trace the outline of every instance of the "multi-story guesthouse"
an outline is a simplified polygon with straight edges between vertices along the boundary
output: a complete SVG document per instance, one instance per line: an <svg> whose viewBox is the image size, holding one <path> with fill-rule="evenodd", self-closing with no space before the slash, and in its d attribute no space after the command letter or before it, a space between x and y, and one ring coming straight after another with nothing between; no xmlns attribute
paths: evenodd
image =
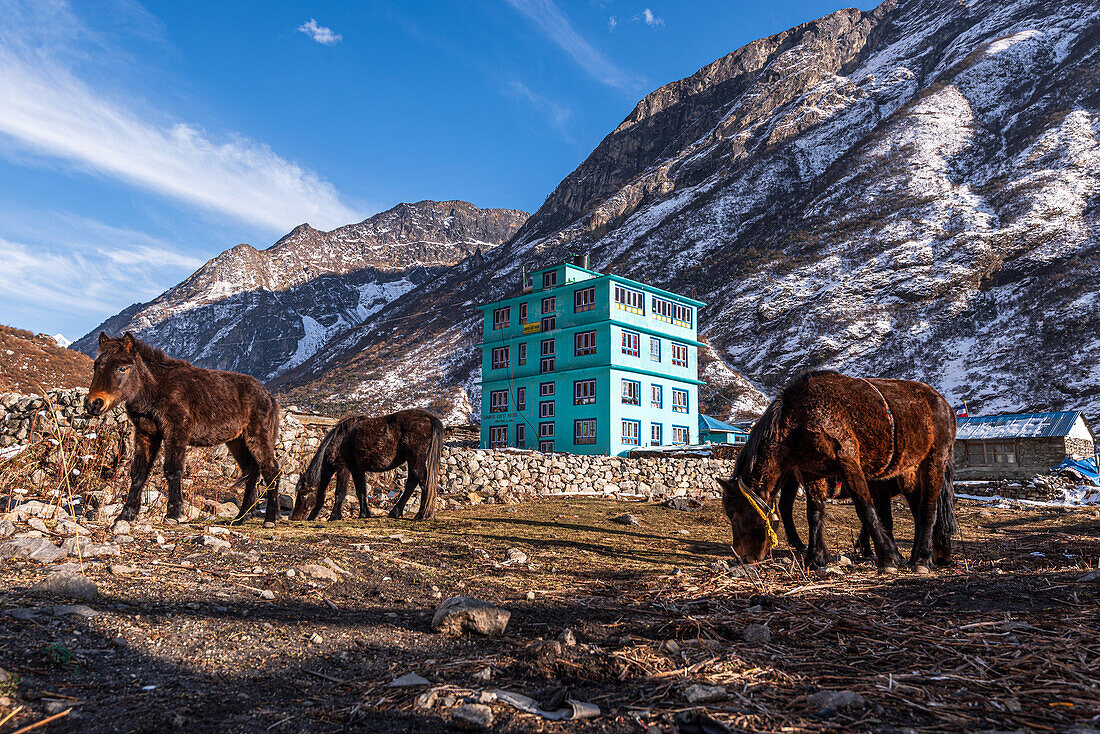
<svg viewBox="0 0 1100 734"><path fill-rule="evenodd" d="M563 263L533 272L521 295L479 307L484 311L482 358L481 443L484 448L512 447L583 454L621 455L639 447L692 444L698 442L698 366L697 316L704 303L621 277L594 272L579 264Z"/></svg>

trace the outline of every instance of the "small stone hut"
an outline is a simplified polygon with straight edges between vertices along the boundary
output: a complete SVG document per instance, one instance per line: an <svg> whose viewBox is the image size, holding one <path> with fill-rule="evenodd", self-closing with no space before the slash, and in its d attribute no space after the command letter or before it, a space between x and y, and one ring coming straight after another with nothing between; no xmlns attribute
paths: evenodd
<svg viewBox="0 0 1100 734"><path fill-rule="evenodd" d="M1067 456L1077 459L1089 458L1095 455L1096 437L1080 410L1043 413L964 417L958 419L954 456L955 478L963 480L1024 479L1048 471L1062 462Z"/></svg>

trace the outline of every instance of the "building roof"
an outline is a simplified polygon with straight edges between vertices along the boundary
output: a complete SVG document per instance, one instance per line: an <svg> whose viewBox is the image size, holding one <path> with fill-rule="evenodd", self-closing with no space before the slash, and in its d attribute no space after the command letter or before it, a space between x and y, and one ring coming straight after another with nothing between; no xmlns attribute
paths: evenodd
<svg viewBox="0 0 1100 734"><path fill-rule="evenodd" d="M721 432L729 432L747 434L747 431L736 427L707 415L700 413L698 420L700 431Z"/></svg>
<svg viewBox="0 0 1100 734"><path fill-rule="evenodd" d="M1060 411L1043 413L964 417L957 420L956 440L979 439L1001 439L1063 437L1069 435L1077 421L1083 414L1079 411Z"/></svg>

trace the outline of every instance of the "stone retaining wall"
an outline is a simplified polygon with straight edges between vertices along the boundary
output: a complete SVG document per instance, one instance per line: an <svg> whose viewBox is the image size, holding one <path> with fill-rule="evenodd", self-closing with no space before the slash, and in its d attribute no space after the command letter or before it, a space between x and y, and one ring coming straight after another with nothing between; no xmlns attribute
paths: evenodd
<svg viewBox="0 0 1100 734"><path fill-rule="evenodd" d="M513 450L498 451L444 446L439 490L448 504L510 503L533 497L568 494L660 499L673 496L718 497L720 492L714 477L732 474L734 459L650 457L632 458L554 454ZM120 407L94 419L85 415L85 389L49 391L46 396L0 394L0 450L32 443L41 450L33 484L39 486L58 481L57 473L49 471L63 464L80 470L78 466L111 464L124 474L130 434L128 417ZM280 483L283 494L290 492L333 421L284 412L276 453L284 475ZM189 450L184 488L189 490L197 479L234 479L240 474L225 446ZM395 471L367 477L376 494L382 500L404 485L407 470L403 467ZM84 464L58 456L66 449ZM158 479L159 466L151 477L150 488ZM125 487L124 477L116 480L117 487ZM112 454L106 462L97 454Z"/></svg>

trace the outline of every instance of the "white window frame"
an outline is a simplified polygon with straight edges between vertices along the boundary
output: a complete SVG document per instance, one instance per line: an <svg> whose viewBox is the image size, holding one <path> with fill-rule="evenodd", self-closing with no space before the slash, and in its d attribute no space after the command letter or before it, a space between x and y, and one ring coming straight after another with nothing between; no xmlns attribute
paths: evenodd
<svg viewBox="0 0 1100 734"><path fill-rule="evenodd" d="M663 409L663 386L659 384L651 384L651 407Z"/></svg>
<svg viewBox="0 0 1100 734"><path fill-rule="evenodd" d="M622 404L628 405L641 406L640 391L641 381L625 379L622 379L621 398Z"/></svg>
<svg viewBox="0 0 1100 734"><path fill-rule="evenodd" d="M509 394L509 390L494 390L490 392L490 413L504 413L508 412Z"/></svg>
<svg viewBox="0 0 1100 734"><path fill-rule="evenodd" d="M527 359L527 342L522 342L517 345L517 364L520 366L526 365Z"/></svg>
<svg viewBox="0 0 1100 734"><path fill-rule="evenodd" d="M597 354L597 338L595 329L589 331L577 332L575 335L575 356L585 356Z"/></svg>
<svg viewBox="0 0 1100 734"><path fill-rule="evenodd" d="M503 307L494 310L493 315L493 330L496 330L506 328L510 325L510 307Z"/></svg>
<svg viewBox="0 0 1100 734"><path fill-rule="evenodd" d="M574 405L579 405L594 404L596 401L596 378L588 378L574 381Z"/></svg>
<svg viewBox="0 0 1100 734"><path fill-rule="evenodd" d="M539 415L540 419L551 418L555 417L555 400L544 400L539 402Z"/></svg>
<svg viewBox="0 0 1100 734"><path fill-rule="evenodd" d="M489 448L496 449L508 446L508 425L495 425L490 427Z"/></svg>
<svg viewBox="0 0 1100 734"><path fill-rule="evenodd" d="M526 441L525 430L526 426L522 423L516 423L515 430L516 448L524 448Z"/></svg>
<svg viewBox="0 0 1100 734"><path fill-rule="evenodd" d="M635 419L621 419L621 444L628 445L636 446L640 445L640 421Z"/></svg>
<svg viewBox="0 0 1100 734"><path fill-rule="evenodd" d="M555 382L541 382L539 389L539 397L546 397L555 395L556 386Z"/></svg>
<svg viewBox="0 0 1100 734"><path fill-rule="evenodd" d="M597 443L597 418L574 419L574 445L592 445Z"/></svg>
<svg viewBox="0 0 1100 734"><path fill-rule="evenodd" d="M673 342L671 347L672 353L672 366L687 367L689 360L689 354L687 345ZM682 354L682 358L677 357L678 353Z"/></svg>
<svg viewBox="0 0 1100 734"><path fill-rule="evenodd" d="M491 366L492 369L503 369L508 367L510 362L510 346L499 347L493 348Z"/></svg>
<svg viewBox="0 0 1100 734"><path fill-rule="evenodd" d="M672 388L671 393L671 408L673 412L680 413L690 413L690 395L689 391L677 388Z"/></svg>
<svg viewBox="0 0 1100 734"><path fill-rule="evenodd" d="M690 445L690 431L688 426L672 425L672 445ZM682 440L678 440L678 436L682 436Z"/></svg>
<svg viewBox="0 0 1100 734"><path fill-rule="evenodd" d="M539 422L539 439L553 439L555 436L555 422L552 421Z"/></svg>
<svg viewBox="0 0 1100 734"><path fill-rule="evenodd" d="M595 286L588 287L579 289L575 291L574 302L574 312L579 313L595 309Z"/></svg>
<svg viewBox="0 0 1100 734"><path fill-rule="evenodd" d="M651 445L655 446L659 446L663 445L663 427L661 423L657 422L651 422Z"/></svg>
<svg viewBox="0 0 1100 734"><path fill-rule="evenodd" d="M628 312L644 315L644 293L624 286L619 284L615 284L613 289L614 293L614 301L615 307Z"/></svg>
<svg viewBox="0 0 1100 734"><path fill-rule="evenodd" d="M542 299L542 315L556 313L557 308L556 303L556 296L550 296Z"/></svg>
<svg viewBox="0 0 1100 734"><path fill-rule="evenodd" d="M634 357L640 357L640 333L627 330L622 330L621 349L622 353Z"/></svg>
<svg viewBox="0 0 1100 734"><path fill-rule="evenodd" d="M556 270L552 270L542 274L542 285L543 289L556 287L558 283L557 276L558 274Z"/></svg>
<svg viewBox="0 0 1100 734"><path fill-rule="evenodd" d="M650 360L659 363L661 362L662 354L661 342L660 338L650 336Z"/></svg>
<svg viewBox="0 0 1100 734"><path fill-rule="evenodd" d="M517 397L516 395L516 408L518 412L526 409L526 386L520 386L516 388Z"/></svg>

